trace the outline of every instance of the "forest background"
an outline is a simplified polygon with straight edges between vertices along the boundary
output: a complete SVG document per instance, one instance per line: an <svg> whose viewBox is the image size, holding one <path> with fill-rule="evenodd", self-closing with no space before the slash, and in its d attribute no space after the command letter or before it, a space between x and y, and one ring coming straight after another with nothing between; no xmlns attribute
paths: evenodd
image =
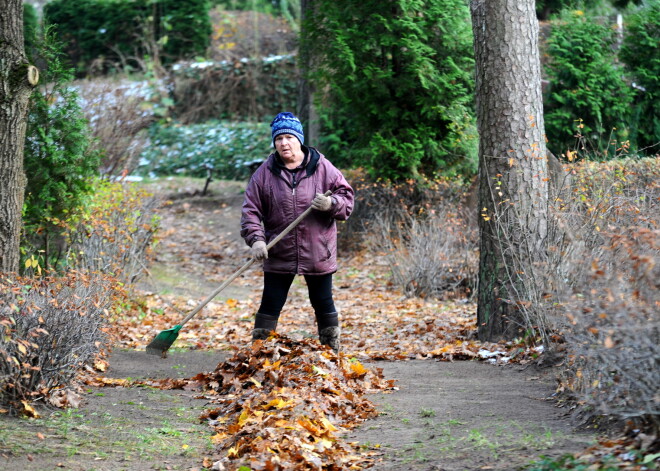
<svg viewBox="0 0 660 471"><path fill-rule="evenodd" d="M58 391L98 354L108 311L129 300L131 288L142 276L157 224L155 201L138 188L115 183L116 177L198 177L202 194L212 179L244 180L270 151L268 120L284 108L304 118L307 137L348 174L360 197L353 220L341 227L341 242L346 250L370 250L385 254L393 285L407 296L429 299L472 299L478 287L478 218L489 218L477 208L472 184L478 172L478 138L475 119L473 38L468 4L460 0L412 2L368 2L166 1L56 0L24 9L25 48L43 76L31 99L25 150L26 187L20 267L24 278L3 281L15 287L3 291L3 373L5 410L29 413L32 399ZM546 357L563 363L561 387L592 420L632 421L627 428L654 438L637 460L657 460L659 359L658 289L658 152L660 125L658 110L660 2L536 2L541 25L544 120L553 178L551 209L554 220L548 259L527 300L518 307L523 314L510 340L518 348L543 346ZM11 311L27 303L52 310L50 296L40 297L38 286L84 293L82 306L66 308L90 313L73 326L57 372L46 375L42 363L52 360L43 353L27 374L21 360L43 351L50 338L35 328L56 335L67 310L54 310L50 326L40 326L42 315L11 317ZM81 347L74 332L90 331ZM98 283L95 272L112 273Z"/></svg>

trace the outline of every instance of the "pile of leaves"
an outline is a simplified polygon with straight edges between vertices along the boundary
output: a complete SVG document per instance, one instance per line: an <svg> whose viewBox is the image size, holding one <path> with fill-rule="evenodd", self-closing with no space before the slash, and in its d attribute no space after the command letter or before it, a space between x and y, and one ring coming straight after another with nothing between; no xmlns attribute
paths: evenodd
<svg viewBox="0 0 660 471"><path fill-rule="evenodd" d="M224 465L245 465L254 470L271 469L347 469L365 461L366 457L357 455L351 446L338 438L341 432L377 415L374 405L363 396L368 391L391 389L394 382L384 380L380 370L370 371L357 361L350 361L309 340L295 341L285 337L275 336L266 341L238 350L233 357L221 364L211 376L212 398L220 407L208 411L204 416L215 429L214 442L218 444L218 451L225 455L219 461Z"/></svg>

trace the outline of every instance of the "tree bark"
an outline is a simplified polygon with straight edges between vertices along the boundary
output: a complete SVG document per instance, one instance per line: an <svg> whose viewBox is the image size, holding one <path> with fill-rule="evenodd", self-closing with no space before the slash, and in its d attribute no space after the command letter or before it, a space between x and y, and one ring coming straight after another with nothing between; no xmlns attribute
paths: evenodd
<svg viewBox="0 0 660 471"><path fill-rule="evenodd" d="M523 314L533 299L537 270L541 270L546 254L548 219L548 181L541 87L540 61L538 47L538 25L534 0L471 0L476 68L476 104L479 139L479 200L480 262L478 300L478 334L480 339L490 341L514 337L533 322Z"/></svg>
<svg viewBox="0 0 660 471"><path fill-rule="evenodd" d="M314 85L309 79L309 74L312 69L312 56L308 50L305 39L306 35L306 20L311 9L314 7L313 0L301 0L301 23L300 36L302 40L300 44L298 56L299 71L300 75L298 86L298 106L297 115L304 125L306 142L314 146L318 145L319 128L318 117L313 101L314 91Z"/></svg>
<svg viewBox="0 0 660 471"><path fill-rule="evenodd" d="M19 252L22 223L21 219L26 179L23 168L23 153L27 120L28 102L32 89L38 81L38 70L29 64L24 51L23 26L23 2L19 0L0 0L0 272L17 272L19 267L20 252Z"/></svg>

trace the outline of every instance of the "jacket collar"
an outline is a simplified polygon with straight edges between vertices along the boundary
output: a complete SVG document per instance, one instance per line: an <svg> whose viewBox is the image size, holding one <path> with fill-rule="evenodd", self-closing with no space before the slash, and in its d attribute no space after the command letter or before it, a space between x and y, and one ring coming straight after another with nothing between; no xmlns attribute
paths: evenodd
<svg viewBox="0 0 660 471"><path fill-rule="evenodd" d="M305 157L303 163L307 177L311 175L316 171L320 158L320 154L314 147L308 147L303 145L302 149L305 154ZM269 170L276 175L280 176L282 170L286 168L278 153L274 152L269 158L270 162L268 166Z"/></svg>

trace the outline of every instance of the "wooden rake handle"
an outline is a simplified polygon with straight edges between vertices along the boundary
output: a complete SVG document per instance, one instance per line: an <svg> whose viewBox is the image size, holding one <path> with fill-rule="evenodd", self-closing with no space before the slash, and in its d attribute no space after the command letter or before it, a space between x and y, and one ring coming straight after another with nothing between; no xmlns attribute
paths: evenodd
<svg viewBox="0 0 660 471"><path fill-rule="evenodd" d="M251 259L219 286L181 321L178 325L182 326L186 323L240 275L244 272L256 261L253 257ZM298 225L312 210L312 206L310 206L290 224L276 237L265 247L269 250ZM329 189L324 195L329 197L332 193Z"/></svg>

